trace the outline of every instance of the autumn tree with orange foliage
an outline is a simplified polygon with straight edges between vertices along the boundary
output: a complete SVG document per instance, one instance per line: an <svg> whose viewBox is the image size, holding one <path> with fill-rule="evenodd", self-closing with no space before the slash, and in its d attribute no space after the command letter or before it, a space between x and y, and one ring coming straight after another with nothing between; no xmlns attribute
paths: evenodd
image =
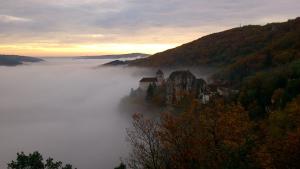
<svg viewBox="0 0 300 169"><path fill-rule="evenodd" d="M218 100L206 107L200 111L193 106L191 110L180 115L176 116L169 114L165 114L162 119L162 128L161 139L164 147L167 151L170 157L172 168L182 169L187 168L208 168L215 169L220 168L223 166L240 168L240 166L249 164L242 164L238 159L234 159L234 153L240 153L246 149L251 139L251 131L252 125L249 119L248 114L240 105L226 105L223 100ZM247 157L241 157L244 161L251 160Z"/></svg>
<svg viewBox="0 0 300 169"><path fill-rule="evenodd" d="M263 169L296 169L300 168L300 115L300 96L299 96L291 102L287 106L284 110L276 111L271 113L267 122L266 127L266 136L264 144L260 145L257 154L257 159L259 163Z"/></svg>
<svg viewBox="0 0 300 169"><path fill-rule="evenodd" d="M199 110L198 102L193 102L189 110L178 115L167 113L163 113L160 124L150 120L143 120L141 115L134 117L134 128L129 135L133 148L131 161L145 161L139 168L154 168L158 166L161 168L184 169L194 168L192 169L203 168L215 169L224 168L251 168L251 159L249 155L252 149L249 143L251 139L251 133L252 125L249 119L248 114L241 106L236 104L226 105L221 99L207 106L203 107ZM154 148L151 152L151 147ZM154 152L155 155L150 155Z"/></svg>

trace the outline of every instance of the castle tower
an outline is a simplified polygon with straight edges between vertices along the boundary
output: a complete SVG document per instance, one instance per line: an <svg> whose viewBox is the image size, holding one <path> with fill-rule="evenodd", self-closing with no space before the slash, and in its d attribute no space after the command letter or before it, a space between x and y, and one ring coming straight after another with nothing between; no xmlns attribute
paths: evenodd
<svg viewBox="0 0 300 169"><path fill-rule="evenodd" d="M158 70L156 74L157 82L157 83L159 86L162 85L165 79L164 78L164 73L160 70Z"/></svg>

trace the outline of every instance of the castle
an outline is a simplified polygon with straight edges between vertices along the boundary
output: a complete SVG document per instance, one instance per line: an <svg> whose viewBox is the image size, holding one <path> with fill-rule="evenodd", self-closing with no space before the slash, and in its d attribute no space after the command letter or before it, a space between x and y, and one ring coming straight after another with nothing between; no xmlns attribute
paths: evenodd
<svg viewBox="0 0 300 169"><path fill-rule="evenodd" d="M165 100L167 105L175 105L181 102L186 96L193 97L199 101L204 104L208 103L213 97L218 96L223 96L227 97L231 94L237 93L238 91L233 90L228 87L228 84L224 83L217 83L209 84L203 79L199 79L193 74L188 70L181 70L172 72L169 77L165 79L164 74L161 70L158 70L155 77L146 77L142 78L139 82L139 91L144 91L141 93L145 93L148 89L150 85L154 86L163 91Z"/></svg>

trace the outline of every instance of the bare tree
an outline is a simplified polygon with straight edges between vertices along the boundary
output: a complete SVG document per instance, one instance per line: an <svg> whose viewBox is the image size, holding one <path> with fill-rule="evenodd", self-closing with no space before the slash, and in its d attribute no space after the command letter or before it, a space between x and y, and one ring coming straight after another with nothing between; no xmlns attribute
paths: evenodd
<svg viewBox="0 0 300 169"><path fill-rule="evenodd" d="M127 129L128 139L132 147L132 152L128 160L128 166L133 169L159 169L163 168L163 158L162 151L159 140L159 123L154 120L144 118L142 114L137 113L133 115L133 129Z"/></svg>

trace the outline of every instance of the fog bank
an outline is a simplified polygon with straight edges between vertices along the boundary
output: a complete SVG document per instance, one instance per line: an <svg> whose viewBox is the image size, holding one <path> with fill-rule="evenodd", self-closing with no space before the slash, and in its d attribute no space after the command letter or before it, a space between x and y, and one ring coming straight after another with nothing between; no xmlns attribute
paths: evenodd
<svg viewBox="0 0 300 169"><path fill-rule="evenodd" d="M0 147L0 168L6 168L7 163L16 158L16 153L22 151L29 153L36 151L41 152L45 158L50 156L65 163L70 163L79 169L110 169L116 166L120 163L120 158L128 155L129 148L126 139L126 128L130 127L132 112L126 112L124 109L120 110L118 106L121 99L130 93L130 88L138 88L138 82L142 76L154 76L156 70L150 70L133 68L115 67L98 67L98 66L111 60L81 60L66 58L49 58L44 62L12 67L0 67L0 134L1 138ZM203 77L208 73L202 69L191 71L199 77ZM173 71L171 70L165 70L165 78ZM147 110L143 110L145 114Z"/></svg>
<svg viewBox="0 0 300 169"><path fill-rule="evenodd" d="M60 59L48 59L47 62L35 64L12 67L0 67L0 133L1 137L0 148L0 168L6 168L6 163L16 158L16 152L22 151L29 152L38 150L46 157L50 156L57 160L70 163L79 169L109 169L119 164L120 158L126 156L128 151L128 146L125 140L126 133L125 128L129 126L130 122L130 114L119 111L117 106L121 97L129 93L130 88L138 85L139 76L135 76L136 70L125 68L105 68L95 69L96 66L106 61L104 60L84 60Z"/></svg>

